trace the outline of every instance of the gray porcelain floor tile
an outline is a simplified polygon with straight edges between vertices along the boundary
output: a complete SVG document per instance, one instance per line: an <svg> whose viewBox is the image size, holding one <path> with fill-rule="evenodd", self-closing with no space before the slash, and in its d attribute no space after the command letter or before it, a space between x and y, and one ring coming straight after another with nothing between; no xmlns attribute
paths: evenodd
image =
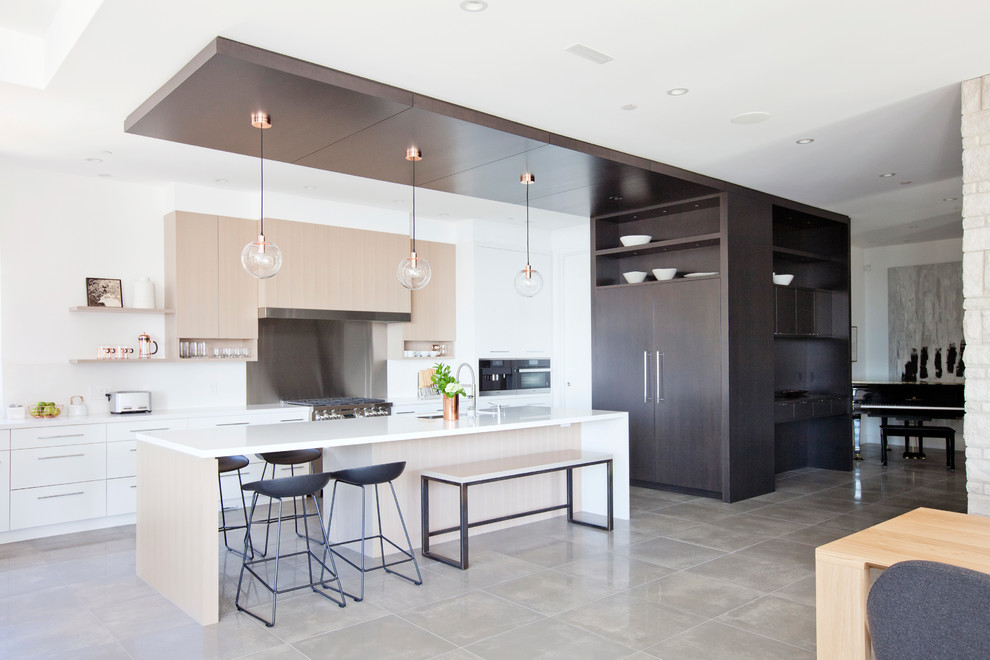
<svg viewBox="0 0 990 660"><path fill-rule="evenodd" d="M784 503L772 504L755 511L750 515L806 524L816 524L834 517L839 514L811 505L801 504L799 500L791 500Z"/></svg>
<svg viewBox="0 0 990 660"><path fill-rule="evenodd" d="M557 660L618 660L634 653L633 649L554 619L545 619L529 625L488 639L469 646L467 650L487 660L517 660L524 659Z"/></svg>
<svg viewBox="0 0 990 660"><path fill-rule="evenodd" d="M731 582L766 593L777 589L807 576L814 572L795 566L782 566L773 561L758 557L746 557L736 552L688 569L692 573Z"/></svg>
<svg viewBox="0 0 990 660"><path fill-rule="evenodd" d="M349 599L346 600L346 606L342 608L335 603L310 592L304 594L301 589L299 598L279 598L276 614L276 624L272 629L273 634L282 641L291 643L331 631L389 615L386 610L366 600L356 603ZM251 609L267 619L270 615L270 607L259 607ZM245 617L243 613L237 616Z"/></svg>
<svg viewBox="0 0 990 660"><path fill-rule="evenodd" d="M770 538L770 535L753 532L747 532L727 529L711 524L699 524L699 525L680 532L667 534L666 537L726 552L732 552L753 545Z"/></svg>
<svg viewBox="0 0 990 660"><path fill-rule="evenodd" d="M804 528L807 524L772 518L746 513L715 522L713 526L732 531L746 533L755 533L770 537L780 536Z"/></svg>
<svg viewBox="0 0 990 660"><path fill-rule="evenodd" d="M297 642L294 646L307 657L316 660L365 660L369 658L387 658L391 660L417 660L429 658L457 649L453 645L426 631L395 616L391 615Z"/></svg>
<svg viewBox="0 0 990 660"><path fill-rule="evenodd" d="M486 588L488 592L546 615L551 615L574 608L613 593L615 590L600 583L587 580L553 571L544 572L513 580Z"/></svg>
<svg viewBox="0 0 990 660"><path fill-rule="evenodd" d="M812 575L785 586L773 592L772 595L777 596L813 607L816 605L816 587L815 576Z"/></svg>
<svg viewBox="0 0 990 660"><path fill-rule="evenodd" d="M111 644L115 641L112 635L90 611L83 610L64 614L56 619L39 620L24 624L9 626L0 629L0 657L21 659L32 658L68 657L77 649L86 649Z"/></svg>
<svg viewBox="0 0 990 660"><path fill-rule="evenodd" d="M763 596L765 592L738 585L734 583L685 572L680 572L637 587L630 592L633 596L653 603L657 603L708 618L712 618L752 601Z"/></svg>
<svg viewBox="0 0 990 660"><path fill-rule="evenodd" d="M483 551L469 553L469 570L464 570L438 562L424 568L426 573L439 576L456 581L469 588L480 588L525 575L541 571L542 567L530 562L494 551Z"/></svg>
<svg viewBox="0 0 990 660"><path fill-rule="evenodd" d="M686 530L699 525L699 521L653 513L638 514L632 521L633 529L640 533L648 535L648 539Z"/></svg>
<svg viewBox="0 0 990 660"><path fill-rule="evenodd" d="M770 595L731 611L719 617L719 621L751 632L809 650L815 650L816 631L815 607Z"/></svg>
<svg viewBox="0 0 990 660"><path fill-rule="evenodd" d="M465 649L457 649L455 650L436 657L436 660L479 660L480 656L470 652Z"/></svg>
<svg viewBox="0 0 990 660"><path fill-rule="evenodd" d="M507 553L518 559L532 563L544 568L551 568L583 558L603 553L601 549L554 539L547 539L548 542L540 546L524 551Z"/></svg>
<svg viewBox="0 0 990 660"><path fill-rule="evenodd" d="M377 571L380 575L374 580L369 579L366 585L366 594L364 602L371 603L392 612L398 612L420 605L450 598L472 590L471 586L435 573L424 573L422 585L416 585L402 578ZM345 589L353 589L352 594L359 588L357 584L345 582Z"/></svg>
<svg viewBox="0 0 990 660"><path fill-rule="evenodd" d="M160 658L186 658L223 659L238 658L249 654L268 650L282 646L283 642L264 626L241 613L225 616L218 624L203 626L195 623L122 640L121 644L134 660L150 660Z"/></svg>
<svg viewBox="0 0 990 660"><path fill-rule="evenodd" d="M726 625L712 621L692 629L649 648L647 652L665 660L697 660L701 658L708 660L813 660L816 655L812 652Z"/></svg>
<svg viewBox="0 0 990 660"><path fill-rule="evenodd" d="M72 650L70 657L74 660L133 660L124 648L119 642L112 642L112 643ZM61 656L60 660L65 657Z"/></svg>
<svg viewBox="0 0 990 660"><path fill-rule="evenodd" d="M662 509L662 515L686 519L698 522L712 522L732 516L739 512L729 510L712 506L709 506L702 502L693 502L680 504Z"/></svg>
<svg viewBox="0 0 990 660"><path fill-rule="evenodd" d="M291 645L283 644L273 648L243 656L242 660L306 660L306 656Z"/></svg>
<svg viewBox="0 0 990 660"><path fill-rule="evenodd" d="M558 615L556 618L634 649L643 649L704 622L706 618L633 597L629 592L623 592Z"/></svg>
<svg viewBox="0 0 990 660"><path fill-rule="evenodd" d="M135 575L129 575L120 577L107 577L81 582L71 585L70 590L80 602L91 608L113 605L125 601L155 595L156 591L144 581Z"/></svg>
<svg viewBox="0 0 990 660"><path fill-rule="evenodd" d="M598 582L616 589L627 589L664 576L670 574L673 570L651 563L612 553L605 553L579 560L556 567L557 571L571 575L594 582Z"/></svg>
<svg viewBox="0 0 990 660"><path fill-rule="evenodd" d="M57 619L66 614L77 612L84 609L84 604L76 595L62 587L54 587L48 589L30 592L0 599L0 629L7 626L14 626L41 620Z"/></svg>
<svg viewBox="0 0 990 660"><path fill-rule="evenodd" d="M163 596L155 594L119 603L97 607L91 610L103 625L119 640L145 635L190 624L193 620Z"/></svg>
<svg viewBox="0 0 990 660"><path fill-rule="evenodd" d="M544 617L530 609L510 602L488 593L476 591L452 599L414 608L400 614L401 618L458 646L464 646L535 621Z"/></svg>
<svg viewBox="0 0 990 660"><path fill-rule="evenodd" d="M741 550L736 554L740 556L760 558L776 564L782 568L788 568L803 569L812 573L815 569L815 552L812 546L782 539L770 539Z"/></svg>
<svg viewBox="0 0 990 660"><path fill-rule="evenodd" d="M616 549L616 554L626 554L633 558L657 564L671 569L680 570L711 560L724 554L720 551L698 545L677 541L665 538L657 538L631 545L627 548Z"/></svg>
<svg viewBox="0 0 990 660"><path fill-rule="evenodd" d="M848 535L848 531L843 530L833 527L827 527L822 524L817 525L811 525L787 534L781 535L779 538L809 545L815 547L825 544Z"/></svg>

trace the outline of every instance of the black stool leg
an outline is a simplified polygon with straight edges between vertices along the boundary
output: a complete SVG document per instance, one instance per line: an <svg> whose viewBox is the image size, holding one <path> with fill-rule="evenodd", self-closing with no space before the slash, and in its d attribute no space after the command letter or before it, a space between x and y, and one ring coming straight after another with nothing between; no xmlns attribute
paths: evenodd
<svg viewBox="0 0 990 660"><path fill-rule="evenodd" d="M409 555L417 572L417 579L414 580L400 573L394 571L390 571L386 568L386 572L402 577L418 585L422 585L422 575L419 568L404 519L401 512L393 483L389 482L393 497L407 543L409 550ZM383 557L383 566L384 564L384 555Z"/></svg>

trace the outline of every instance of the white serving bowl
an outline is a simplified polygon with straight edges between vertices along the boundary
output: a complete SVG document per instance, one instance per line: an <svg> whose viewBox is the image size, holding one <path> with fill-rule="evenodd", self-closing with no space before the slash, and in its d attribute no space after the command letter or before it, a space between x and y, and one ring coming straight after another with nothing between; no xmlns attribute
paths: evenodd
<svg viewBox="0 0 990 660"><path fill-rule="evenodd" d="M649 243L652 237L649 235L626 235L619 238L623 246L632 246L645 244Z"/></svg>
<svg viewBox="0 0 990 660"><path fill-rule="evenodd" d="M638 283L643 282L647 274L646 272L639 271L623 272L623 276L628 283Z"/></svg>
<svg viewBox="0 0 990 660"><path fill-rule="evenodd" d="M674 278L677 272L677 268L658 268L652 270L653 274L658 281L669 280Z"/></svg>
<svg viewBox="0 0 990 660"><path fill-rule="evenodd" d="M794 274L779 274L773 273L773 283L777 285L781 285L786 286L790 284L794 278Z"/></svg>

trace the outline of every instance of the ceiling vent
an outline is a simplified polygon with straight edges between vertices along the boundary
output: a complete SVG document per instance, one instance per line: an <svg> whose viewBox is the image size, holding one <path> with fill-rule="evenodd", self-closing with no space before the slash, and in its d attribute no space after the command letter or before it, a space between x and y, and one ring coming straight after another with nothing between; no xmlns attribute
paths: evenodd
<svg viewBox="0 0 990 660"><path fill-rule="evenodd" d="M589 60L598 64L604 64L614 59L614 58L594 49L582 44L575 44L564 50L578 56Z"/></svg>

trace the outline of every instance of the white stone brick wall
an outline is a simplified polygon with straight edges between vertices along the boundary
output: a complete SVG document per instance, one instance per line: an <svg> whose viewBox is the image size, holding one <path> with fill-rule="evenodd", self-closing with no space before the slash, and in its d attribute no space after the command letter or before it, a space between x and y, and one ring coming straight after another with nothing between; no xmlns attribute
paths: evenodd
<svg viewBox="0 0 990 660"><path fill-rule="evenodd" d="M990 75L964 82L961 87L962 101L961 131L963 151L963 273L965 358L966 368L966 415L964 419L968 502L969 513L990 515Z"/></svg>

